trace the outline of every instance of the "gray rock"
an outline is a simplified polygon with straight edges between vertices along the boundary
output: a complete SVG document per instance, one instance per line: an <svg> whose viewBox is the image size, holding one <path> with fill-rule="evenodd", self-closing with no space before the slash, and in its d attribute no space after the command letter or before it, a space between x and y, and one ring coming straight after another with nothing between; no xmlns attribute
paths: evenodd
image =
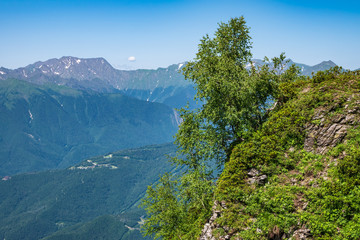
<svg viewBox="0 0 360 240"><path fill-rule="evenodd" d="M302 240L309 239L309 237L311 237L310 229L303 227L299 229L294 232L292 237L297 240Z"/></svg>
<svg viewBox="0 0 360 240"><path fill-rule="evenodd" d="M323 154L327 152L330 148L335 147L338 143L342 141L346 135L348 129L355 121L355 117L349 116L338 116L332 120L333 122L324 126L318 125L312 123L307 126L306 129L307 134L306 135L304 144L304 148L306 151L313 152L319 154Z"/></svg>
<svg viewBox="0 0 360 240"><path fill-rule="evenodd" d="M250 184L257 184L261 185L265 184L267 177L267 175L259 175L262 173L258 170L253 168L246 174L251 177L245 180L245 181Z"/></svg>
<svg viewBox="0 0 360 240"><path fill-rule="evenodd" d="M247 173L250 177L254 177L259 175L261 173L259 171L253 168Z"/></svg>

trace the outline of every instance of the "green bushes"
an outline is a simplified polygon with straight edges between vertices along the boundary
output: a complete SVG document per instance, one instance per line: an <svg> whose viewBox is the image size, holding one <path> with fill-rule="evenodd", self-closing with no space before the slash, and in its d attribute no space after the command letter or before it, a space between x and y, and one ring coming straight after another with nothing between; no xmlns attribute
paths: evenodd
<svg viewBox="0 0 360 240"><path fill-rule="evenodd" d="M309 230L308 236L317 239L360 239L360 189L359 185L360 175L360 128L355 128L359 120L356 103L360 102L359 89L360 79L356 73L344 71L340 68L335 68L328 71L318 73L311 79L280 85L286 103L276 108L271 114L269 119L260 130L254 133L251 138L235 146L222 174L218 182L215 199L227 201L227 209L222 209L221 217L215 221L222 226L229 226L236 234L244 239L267 239L275 233L280 236L292 237L297 228ZM345 118L348 113L354 114L353 120L348 127L348 133L344 141L324 155L304 151L304 142L309 124L315 125L326 130L326 126ZM267 181L264 185L260 184L248 184L249 177L248 173L251 168L256 169L267 176ZM322 118L312 118L320 114Z"/></svg>

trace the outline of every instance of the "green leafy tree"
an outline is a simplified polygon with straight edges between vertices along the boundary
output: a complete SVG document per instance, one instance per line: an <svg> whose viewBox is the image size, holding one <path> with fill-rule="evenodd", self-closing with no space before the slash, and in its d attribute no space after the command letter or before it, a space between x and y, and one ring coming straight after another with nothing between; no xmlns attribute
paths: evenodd
<svg viewBox="0 0 360 240"><path fill-rule="evenodd" d="M178 192L178 181L172 180L170 174L166 174L161 177L157 186L153 187L149 186L147 192L147 197L143 200L142 205L146 207L147 212L151 217L147 219L142 229L145 235L152 236L156 239L160 238L167 239L175 239L178 234L180 224L183 220L184 213L182 207L179 203L177 198Z"/></svg>
<svg viewBox="0 0 360 240"><path fill-rule="evenodd" d="M228 23L221 23L213 38L207 35L202 39L195 59L187 64L183 69L185 78L195 83L197 91L196 99L204 103L201 108L193 111L185 109L181 110L182 123L176 137L176 142L180 147L180 152L188 157L182 163L194 168L202 161L212 159L217 159L220 165L225 161L232 145L241 141L250 133L258 129L266 119L270 99L274 94L276 87L273 74L270 70L269 65L265 64L260 68L256 68L251 61L251 38L249 34L249 30L243 17L231 19Z"/></svg>
<svg viewBox="0 0 360 240"><path fill-rule="evenodd" d="M198 235L202 226L211 213L211 206L213 202L214 178L211 170L208 166L213 160L217 161L219 168L225 162L235 144L241 142L262 126L268 116L269 104L287 97L280 94L278 90L282 84L292 80L298 74L298 69L293 66L285 70L284 63L285 55L281 54L279 58L275 58L259 67L255 67L251 60L251 38L244 17L230 19L229 23L220 23L214 37L206 36L202 39L195 59L187 64L183 69L184 77L193 82L197 90L196 99L203 103L199 109L191 110L187 108L179 110L183 121L176 136L175 142L179 148L179 157L173 159L176 164L187 167L183 175L173 181L169 174L162 177L158 185L154 187L149 187L143 205L150 215L142 229L146 235L153 235L157 238L172 239L195 239Z"/></svg>
<svg viewBox="0 0 360 240"><path fill-rule="evenodd" d="M213 181L199 169L187 173L178 179L174 179L168 174L163 175L160 179L158 184L154 187L148 186L147 194L142 203L142 206L145 207L149 216L142 228L144 235L148 236L152 236L156 239L194 239L203 224L201 220L209 217L212 201L212 195L214 188Z"/></svg>

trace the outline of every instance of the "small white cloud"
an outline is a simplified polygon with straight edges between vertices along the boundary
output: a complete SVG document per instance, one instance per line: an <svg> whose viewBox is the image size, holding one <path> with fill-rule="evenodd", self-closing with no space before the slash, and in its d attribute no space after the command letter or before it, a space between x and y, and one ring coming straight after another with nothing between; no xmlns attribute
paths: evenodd
<svg viewBox="0 0 360 240"><path fill-rule="evenodd" d="M136 61L136 58L134 56L130 56L128 59L128 61L132 61L130 62Z"/></svg>

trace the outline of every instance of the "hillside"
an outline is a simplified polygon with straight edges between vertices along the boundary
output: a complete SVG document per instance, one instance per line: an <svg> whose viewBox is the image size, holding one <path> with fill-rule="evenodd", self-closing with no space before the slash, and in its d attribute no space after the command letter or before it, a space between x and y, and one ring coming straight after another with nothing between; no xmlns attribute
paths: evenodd
<svg viewBox="0 0 360 240"><path fill-rule="evenodd" d="M360 130L359 126L360 120L360 72L344 72L340 69L336 68L329 71L317 73L314 77L281 86L285 99L285 104L278 106L272 111L269 119L262 128L253 134L250 138L234 147L229 161L225 164L225 168L218 181L212 213L211 217L205 225L200 239L360 239L360 211L359 207L360 191L359 185L360 173L359 162Z"/></svg>
<svg viewBox="0 0 360 240"><path fill-rule="evenodd" d="M174 167L168 161L167 155L174 156L176 148L173 144L162 144L115 152L89 159L79 164L64 170L54 170L37 173L17 175L6 181L0 181L0 238L9 240L22 239L84 239L117 239L126 240L143 239L139 231L140 218L145 212L137 207L139 199L143 196L147 186L157 181L159 175L168 172L174 171Z"/></svg>
<svg viewBox="0 0 360 240"><path fill-rule="evenodd" d="M163 104L147 102L127 97L119 93L100 93L89 91L76 90L62 86L46 85L36 85L19 80L9 79L0 82L0 176L11 175L18 173L37 171L47 169L68 167L88 157L103 154L110 151L172 141L172 136L176 132L178 123L177 114L169 107Z"/></svg>

